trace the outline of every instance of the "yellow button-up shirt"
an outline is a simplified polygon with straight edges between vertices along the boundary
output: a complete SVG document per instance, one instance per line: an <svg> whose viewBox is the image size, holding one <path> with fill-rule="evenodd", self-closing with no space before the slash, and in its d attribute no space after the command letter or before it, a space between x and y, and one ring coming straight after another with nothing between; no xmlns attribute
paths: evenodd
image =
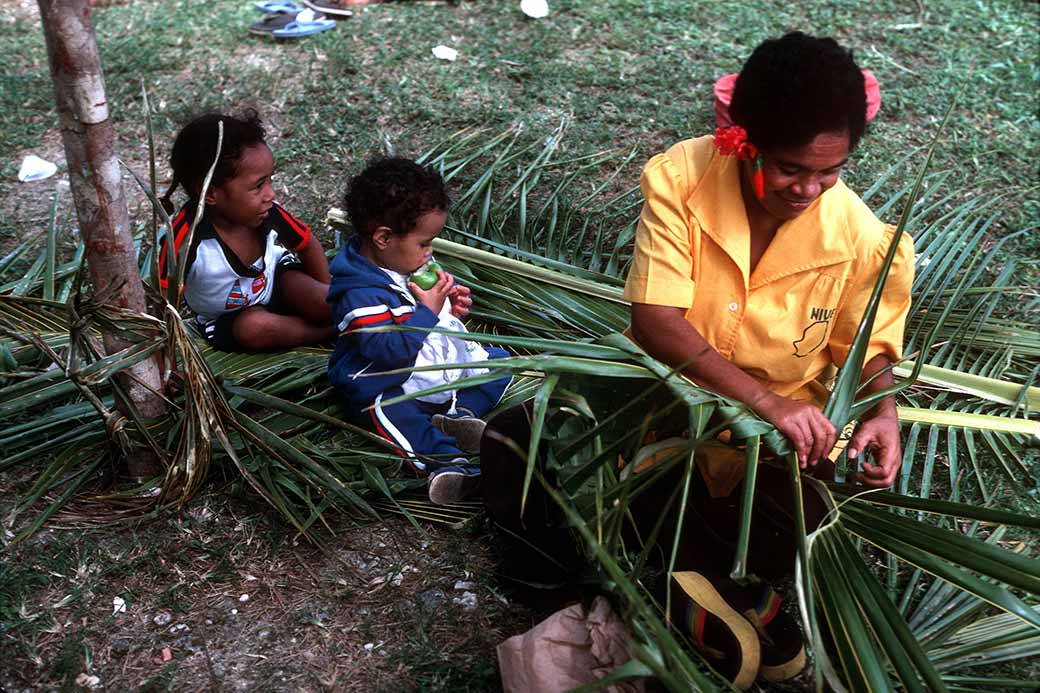
<svg viewBox="0 0 1040 693"><path fill-rule="evenodd" d="M815 381L830 364L843 365L896 229L879 221L861 200L839 180L798 217L782 224L755 268L750 272L750 231L739 183L739 163L735 157L718 155L709 136L681 142L648 161L640 181L645 200L637 230L635 252L623 295L632 302L685 308L688 322L723 356L777 394L822 403L826 394ZM883 353L893 360L900 359L904 324L909 307L914 267L913 240L904 233L889 275L872 333L867 360Z"/></svg>

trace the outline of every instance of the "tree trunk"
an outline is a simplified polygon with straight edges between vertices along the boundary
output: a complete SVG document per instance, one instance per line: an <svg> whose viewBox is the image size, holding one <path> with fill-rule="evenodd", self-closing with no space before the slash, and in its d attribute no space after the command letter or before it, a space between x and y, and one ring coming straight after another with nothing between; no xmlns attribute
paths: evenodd
<svg viewBox="0 0 1040 693"><path fill-rule="evenodd" d="M114 147L115 133L110 119L99 55L92 23L89 0L38 0L47 47L57 108L72 192L94 292L98 296L114 285L116 289L107 300L114 305L142 313L146 312L145 296L133 247L127 204L122 185L120 168ZM149 390L162 391L162 375L155 359L146 359L118 376L134 406L146 418L158 417L165 409L162 399ZM133 452L128 460L131 477L145 478L159 471L151 451ZM116 335L103 334L105 350L111 354L130 344Z"/></svg>

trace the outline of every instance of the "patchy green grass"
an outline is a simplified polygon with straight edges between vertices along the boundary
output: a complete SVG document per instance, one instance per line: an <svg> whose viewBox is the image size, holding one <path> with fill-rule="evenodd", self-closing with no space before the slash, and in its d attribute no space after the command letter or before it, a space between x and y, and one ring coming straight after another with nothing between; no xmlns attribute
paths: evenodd
<svg viewBox="0 0 1040 693"><path fill-rule="evenodd" d="M822 2L797 4L621 0L553 3L553 14L543 22L525 19L513 2L395 3L362 7L335 30L297 42L277 42L245 33L259 15L244 3L140 2L96 11L96 24L113 112L129 151L141 146L140 88L143 81L155 105L158 140L164 154L178 125L200 110L255 104L272 125L286 200L314 219L338 197L345 176L378 148L383 133L413 154L464 126L503 128L515 122L546 132L566 116L572 123L565 145L577 154L615 146L637 148L630 183L643 160L678 139L703 133L712 126L712 83L719 75L735 71L760 39L794 29L832 35L853 48L862 65L873 70L882 84L884 107L846 175L854 188L865 189L879 174L924 143L954 95L960 99L935 167L956 172L949 185L979 193L1009 195L1007 225L1019 226L1035 217L1036 100L1038 73L1035 51L1038 5L1022 1L952 2L936 7L897 2ZM10 181L17 153L34 149L55 126L42 33L37 18L13 15L14 21L0 21L0 50L8 67L0 83L0 176ZM453 63L434 60L429 50L439 42L457 47L460 59Z"/></svg>

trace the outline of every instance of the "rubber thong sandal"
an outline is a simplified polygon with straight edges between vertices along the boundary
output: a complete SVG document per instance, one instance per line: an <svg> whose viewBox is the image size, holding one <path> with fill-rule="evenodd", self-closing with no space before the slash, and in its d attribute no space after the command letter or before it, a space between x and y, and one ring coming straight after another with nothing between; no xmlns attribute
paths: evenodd
<svg viewBox="0 0 1040 693"><path fill-rule="evenodd" d="M796 677L806 666L806 654L802 634L796 620L791 616L780 609L781 599L772 587L764 582L742 588L747 596L754 600L754 605L744 609L742 613L758 633L761 645L761 661L760 676L770 682L784 681Z"/></svg>
<svg viewBox="0 0 1040 693"><path fill-rule="evenodd" d="M761 648L758 633L753 625L733 608L708 578L697 572L687 571L672 573L673 585L673 609L669 619L690 637L697 648L712 662L713 666L739 690L746 690L753 685L759 672L761 660Z"/></svg>
<svg viewBox="0 0 1040 693"><path fill-rule="evenodd" d="M300 0L306 5L316 11L333 16L349 17L353 16L353 12L345 7L347 5L355 5L368 4L365 2L349 1L341 2L334 0Z"/></svg>
<svg viewBox="0 0 1040 693"><path fill-rule="evenodd" d="M295 21L295 15L291 14L271 14L258 21L251 25L248 30L251 34L267 36L272 35L275 30L283 29L291 23Z"/></svg>
<svg viewBox="0 0 1040 693"><path fill-rule="evenodd" d="M255 2L254 7L258 10L267 14L289 14L294 16L303 10L303 7L290 0L269 0L261 2Z"/></svg>
<svg viewBox="0 0 1040 693"><path fill-rule="evenodd" d="M325 18L320 15L315 15L312 21L301 20L300 17L306 13L301 13L298 17L286 25L282 28L273 30L272 35L276 38L295 38L307 36L323 32L335 27L335 21Z"/></svg>

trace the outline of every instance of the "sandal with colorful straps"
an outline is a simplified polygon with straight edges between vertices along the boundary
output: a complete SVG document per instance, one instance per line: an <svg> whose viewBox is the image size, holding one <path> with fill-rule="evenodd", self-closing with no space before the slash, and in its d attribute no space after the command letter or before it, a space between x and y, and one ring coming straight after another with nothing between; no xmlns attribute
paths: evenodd
<svg viewBox="0 0 1040 693"><path fill-rule="evenodd" d="M721 674L731 681L737 689L748 690L759 676L769 681L782 681L796 676L805 666L806 656L801 633L796 621L780 609L781 599L768 584L758 583L742 586L728 578L709 578L697 572L688 571L672 573L673 605L669 621L683 631Z"/></svg>

